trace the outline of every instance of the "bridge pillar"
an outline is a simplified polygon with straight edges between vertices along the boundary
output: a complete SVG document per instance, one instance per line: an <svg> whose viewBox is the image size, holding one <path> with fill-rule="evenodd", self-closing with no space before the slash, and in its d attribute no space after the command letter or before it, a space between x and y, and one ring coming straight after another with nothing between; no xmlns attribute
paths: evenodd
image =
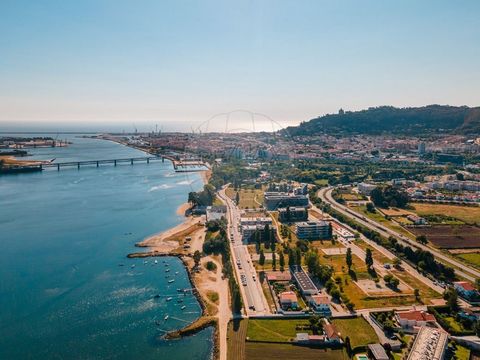
<svg viewBox="0 0 480 360"><path fill-rule="evenodd" d="M80 162L77 163L77 168L80 169Z"/></svg>
<svg viewBox="0 0 480 360"><path fill-rule="evenodd" d="M114 166L117 166L117 160L114 160Z"/></svg>
<svg viewBox="0 0 480 360"><path fill-rule="evenodd" d="M147 158L147 164L149 164L149 160L151 159Z"/></svg>
<svg viewBox="0 0 480 360"><path fill-rule="evenodd" d="M163 156L162 159L162 163L164 163L165 158Z"/></svg>
<svg viewBox="0 0 480 360"><path fill-rule="evenodd" d="M99 167L99 161L96 162L96 167Z"/></svg>
<svg viewBox="0 0 480 360"><path fill-rule="evenodd" d="M60 171L60 164L57 164L57 171Z"/></svg>
<svg viewBox="0 0 480 360"><path fill-rule="evenodd" d="M130 158L131 165L133 165L133 161L135 160L131 159Z"/></svg>

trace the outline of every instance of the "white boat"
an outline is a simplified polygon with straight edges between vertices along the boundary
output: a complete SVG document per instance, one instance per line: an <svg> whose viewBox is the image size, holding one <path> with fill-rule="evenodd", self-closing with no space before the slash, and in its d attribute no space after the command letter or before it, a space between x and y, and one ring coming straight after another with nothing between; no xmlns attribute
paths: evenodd
<svg viewBox="0 0 480 360"><path fill-rule="evenodd" d="M169 315L166 315L164 318L165 322L167 319L168 321Z"/></svg>
<svg viewBox="0 0 480 360"><path fill-rule="evenodd" d="M173 283L174 281L174 279L170 279L169 281L168 279L168 283Z"/></svg>
<svg viewBox="0 0 480 360"><path fill-rule="evenodd" d="M132 263L131 268L134 268L135 266L135 264L133 264Z"/></svg>
<svg viewBox="0 0 480 360"><path fill-rule="evenodd" d="M172 297L169 297L165 300L170 301L172 300Z"/></svg>
<svg viewBox="0 0 480 360"><path fill-rule="evenodd" d="M178 270L177 272L176 270L175 274L179 274Z"/></svg>
<svg viewBox="0 0 480 360"><path fill-rule="evenodd" d="M171 270L167 269L166 268L165 272L169 272Z"/></svg>
<svg viewBox="0 0 480 360"><path fill-rule="evenodd" d="M154 260L154 263L157 264L159 262L156 260Z"/></svg>
<svg viewBox="0 0 480 360"><path fill-rule="evenodd" d="M187 307L185 305L181 307L181 310L183 310Z"/></svg>

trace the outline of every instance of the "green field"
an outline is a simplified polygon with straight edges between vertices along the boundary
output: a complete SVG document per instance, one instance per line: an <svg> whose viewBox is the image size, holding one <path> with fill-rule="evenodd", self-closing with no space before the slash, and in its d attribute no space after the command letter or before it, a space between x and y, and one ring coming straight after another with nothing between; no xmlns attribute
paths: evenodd
<svg viewBox="0 0 480 360"><path fill-rule="evenodd" d="M472 253L456 254L455 256L460 258L467 262L468 263L478 268L480 268L480 253L478 252L474 253Z"/></svg>
<svg viewBox="0 0 480 360"><path fill-rule="evenodd" d="M316 359L327 360L346 360L349 358L341 348L337 350L313 348L302 346L297 346L289 344L271 344L247 342L246 345L246 360L284 359L295 360L312 360Z"/></svg>
<svg viewBox="0 0 480 360"><path fill-rule="evenodd" d="M361 317L350 319L337 319L333 320L334 325L335 325L340 333L344 340L347 335L350 339L352 348L360 346L365 346L372 343L376 343L379 341L377 336L374 330L366 320Z"/></svg>
<svg viewBox="0 0 480 360"><path fill-rule="evenodd" d="M301 332L310 332L307 330L301 330L297 329L297 326L304 327L309 327L309 321L305 319L250 319L248 323L247 336L248 340L255 341L285 342L289 342L296 337L296 333Z"/></svg>

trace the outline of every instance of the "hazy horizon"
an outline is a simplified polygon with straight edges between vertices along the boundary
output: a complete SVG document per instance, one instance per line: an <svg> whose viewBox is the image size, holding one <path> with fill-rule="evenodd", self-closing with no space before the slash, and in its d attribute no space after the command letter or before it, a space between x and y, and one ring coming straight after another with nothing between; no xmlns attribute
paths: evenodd
<svg viewBox="0 0 480 360"><path fill-rule="evenodd" d="M146 1L135 3L108 0L59 3L49 0L25 4L14 1L2 1L0 5L0 79L0 127L23 126L36 128L42 123L51 123L62 130L84 125L101 129L133 130L132 124L149 132L159 123L174 130L187 131L220 112L245 109L265 114L283 126L293 125L342 108L353 111L381 105L408 107L439 104L479 106L480 100L480 31L480 3L471 0L456 4L446 1L359 2L351 0L337 2L315 1L273 1L228 3L221 1L160 2Z"/></svg>

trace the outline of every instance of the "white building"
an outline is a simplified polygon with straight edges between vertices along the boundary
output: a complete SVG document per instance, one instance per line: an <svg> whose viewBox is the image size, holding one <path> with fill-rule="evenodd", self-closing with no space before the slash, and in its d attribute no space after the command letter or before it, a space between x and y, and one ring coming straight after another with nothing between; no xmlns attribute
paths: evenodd
<svg viewBox="0 0 480 360"><path fill-rule="evenodd" d="M370 194L377 186L373 184L363 183L363 182L358 184L358 191L362 194L367 196L371 195Z"/></svg>

